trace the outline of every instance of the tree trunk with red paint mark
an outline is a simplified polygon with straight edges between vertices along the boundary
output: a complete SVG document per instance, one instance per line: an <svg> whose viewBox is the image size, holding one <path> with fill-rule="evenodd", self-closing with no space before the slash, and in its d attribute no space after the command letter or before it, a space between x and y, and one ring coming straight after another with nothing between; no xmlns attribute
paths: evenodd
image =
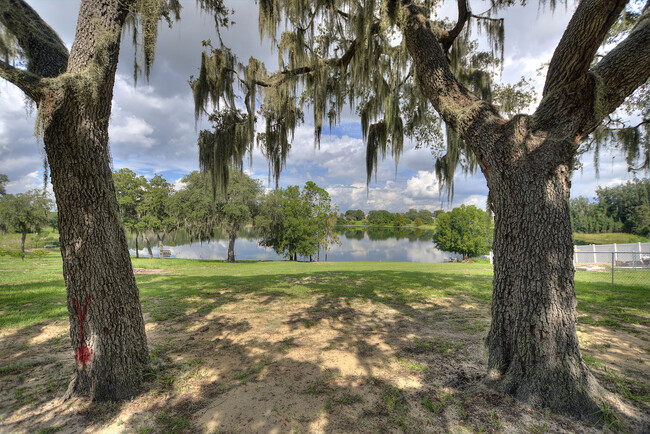
<svg viewBox="0 0 650 434"><path fill-rule="evenodd" d="M108 151L108 130L115 73L117 66L121 32L129 2L109 1L101 4L91 1L81 3L77 32L68 62L67 77L58 78L58 85L47 90L40 104L44 125L44 143L51 169L52 183L57 203L64 277L66 281L71 340L74 351L83 356L78 358L74 375L67 394L84 395L96 400L118 400L132 397L137 393L144 369L148 362L148 349L139 297L125 236L121 229ZM88 301L82 342L80 318L74 306L74 300Z"/></svg>
<svg viewBox="0 0 650 434"><path fill-rule="evenodd" d="M45 147L57 206L64 280L66 285L72 349L71 354L76 360L75 370L66 396L83 395L95 400L118 400L134 396L138 391L143 372L148 362L148 349L140 303L125 236L120 226L108 148L108 128L122 27L134 0L81 1L76 35L70 54L54 31L22 0L0 0L0 22L15 35L29 62L27 71L16 70L5 64L0 64L3 76L18 86L38 105Z"/></svg>

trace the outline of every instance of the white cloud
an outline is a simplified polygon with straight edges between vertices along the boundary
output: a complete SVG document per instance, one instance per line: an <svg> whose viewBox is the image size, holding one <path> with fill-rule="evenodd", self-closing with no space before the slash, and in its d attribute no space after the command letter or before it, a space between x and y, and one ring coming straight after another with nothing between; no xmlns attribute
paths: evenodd
<svg viewBox="0 0 650 434"><path fill-rule="evenodd" d="M124 37L115 85L110 132L111 147L115 169L126 167L148 177L165 171L170 181L198 168L197 131L194 122L194 105L187 79L198 71L202 39L216 38L212 17L197 12L189 3L183 8L182 21L170 29L161 25L154 68L149 83L142 79L135 88L132 79L133 50L129 37ZM365 145L358 135L360 127L354 111L346 110L341 114L341 124L336 127L337 136L330 136L326 125L319 150L314 147L312 117L308 108L305 117L309 122L298 128L280 185L303 185L307 179L312 179L329 192L342 211L351 209L404 211L411 207L432 209L452 207L444 193L440 196L433 171L433 158L429 149L415 150L415 143L407 142L396 174L393 158L378 162L377 178L366 188ZM540 14L535 6L507 8L504 12L506 26L504 82L517 82L522 74L533 77L540 89L544 79L536 77L535 71L541 63L549 59L575 6L571 2L567 11L559 6L553 14L543 10ZM42 147L33 136L34 116L26 114L23 93L15 87L0 81L0 172L8 174L13 183L14 192L37 186L41 179ZM252 55L264 60L271 70L274 66L276 56L267 42L261 44L256 37L242 37L242 29L256 28L257 9L232 3L237 10L232 31L223 32L225 43L244 59ZM613 162L603 153L599 180L595 178L589 155L583 158L585 168L573 176L572 196L583 195L593 198L596 187L629 179L623 159L617 156ZM34 7L60 34L69 47L74 36L76 16L68 11L78 9L78 1L31 2ZM454 203L483 203L487 191L485 179L479 174L472 177L456 176ZM252 176L266 180L268 167L263 155L255 149L252 167L246 169ZM452 20L456 17L456 2L446 2L443 7ZM481 12L489 6L484 2L472 2L473 11ZM210 127L205 119L198 123L198 129ZM481 42L485 48L485 37L477 35Z"/></svg>
<svg viewBox="0 0 650 434"><path fill-rule="evenodd" d="M43 177L43 173L38 171L33 171L28 173L14 181L9 182L7 185L7 192L12 194L19 193L34 189L41 189L43 184L42 185Z"/></svg>
<svg viewBox="0 0 650 434"><path fill-rule="evenodd" d="M427 199L437 199L440 195L440 185L434 172L418 171L417 176L411 178L407 181L406 194L414 198Z"/></svg>
<svg viewBox="0 0 650 434"><path fill-rule="evenodd" d="M143 119L132 116L128 116L120 119L118 122L113 122L109 129L109 133L112 143L125 143L138 146L142 148L149 149L156 143L156 139L150 135L154 132L153 127Z"/></svg>
<svg viewBox="0 0 650 434"><path fill-rule="evenodd" d="M464 199L462 203L463 205L467 205L468 206L473 205L484 210L486 209L487 196L481 195L471 195Z"/></svg>

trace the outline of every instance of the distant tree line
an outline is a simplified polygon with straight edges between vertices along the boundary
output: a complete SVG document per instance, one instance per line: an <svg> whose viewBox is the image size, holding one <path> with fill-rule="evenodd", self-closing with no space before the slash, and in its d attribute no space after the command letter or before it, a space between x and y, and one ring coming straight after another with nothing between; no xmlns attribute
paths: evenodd
<svg viewBox="0 0 650 434"><path fill-rule="evenodd" d="M574 232L587 233L601 233L622 232L646 236L650 235L650 180L646 179L641 180L635 179L619 186L611 187L599 187L596 191L595 203L582 196L572 199L570 205L572 228Z"/></svg>
<svg viewBox="0 0 650 434"><path fill-rule="evenodd" d="M310 181L301 190L297 185L264 193L260 182L235 169L229 171L229 181L226 190L214 190L209 175L196 171L182 177L178 191L160 175L156 174L149 180L127 168L114 172L114 180L120 215L124 228L136 236L136 257L139 253L138 241L141 237L150 258L154 258L151 245L154 237L162 253L165 237L183 228L190 241L209 241L219 226L229 238L227 262L235 262L234 246L239 231L248 225L253 225L260 234L260 245L271 248L292 261L300 257L319 260L321 251L326 253L332 244L338 242L338 236L333 230L338 211L326 191Z"/></svg>
<svg viewBox="0 0 650 434"><path fill-rule="evenodd" d="M386 210L370 210L366 216L363 210L349 210L339 216L337 220L337 225L345 225L361 221L369 225L394 226L398 227L403 226L413 226L429 225L433 223L436 217L443 211L439 210L433 212L426 209L419 210L412 208L407 212L401 213L392 213Z"/></svg>

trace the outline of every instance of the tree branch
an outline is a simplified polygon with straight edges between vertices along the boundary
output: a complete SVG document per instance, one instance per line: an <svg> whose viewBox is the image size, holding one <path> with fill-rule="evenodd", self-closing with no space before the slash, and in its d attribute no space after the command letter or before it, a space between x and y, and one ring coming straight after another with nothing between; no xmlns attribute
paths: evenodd
<svg viewBox="0 0 650 434"><path fill-rule="evenodd" d="M440 35L438 38L443 50L446 52L450 49L454 41L458 36L472 15L467 0L457 0L458 8L458 18L456 24L453 29Z"/></svg>
<svg viewBox="0 0 650 434"><path fill-rule="evenodd" d="M637 22L626 39L621 42L613 49L590 71L596 79L593 97L595 101L596 117L603 117L616 109L637 88L645 83L650 77L650 0L648 1Z"/></svg>
<svg viewBox="0 0 650 434"><path fill-rule="evenodd" d="M583 0L579 4L568 25L555 51L550 63L543 92L543 97L556 90L563 89L584 76L587 72L595 54L607 35L608 31L615 22L629 0Z"/></svg>
<svg viewBox="0 0 650 434"><path fill-rule="evenodd" d="M443 120L465 140L472 148L479 158L485 154L485 133L489 130L493 131L501 125L503 121L495 107L479 98L463 86L456 78L451 71L446 57L431 28L429 22L422 9L412 4L407 4L402 7L406 17L406 24L403 31L407 48L414 63L417 76L423 93L430 101Z"/></svg>
<svg viewBox="0 0 650 434"><path fill-rule="evenodd" d="M44 77L55 77L62 73L66 70L68 59L68 53L67 49L57 34L24 0L0 0L0 22L9 32L15 36L28 61L27 70L32 73Z"/></svg>
<svg viewBox="0 0 650 434"><path fill-rule="evenodd" d="M19 69L12 66L3 61L0 61L0 77L1 77L17 86L31 99L36 102L39 101L45 88L44 79L41 77L28 71Z"/></svg>
<svg viewBox="0 0 650 434"><path fill-rule="evenodd" d="M253 81L254 84L263 87L275 87L284 83L288 80L293 77L310 73L315 71L315 68L311 66L305 66L296 68L284 70L276 73L269 77L269 80L261 80L257 79ZM327 66L340 67L345 70L356 53L357 42L355 40L340 58L335 58L319 59L318 63L322 66ZM230 69L237 77L240 82L247 86L247 84L237 71Z"/></svg>

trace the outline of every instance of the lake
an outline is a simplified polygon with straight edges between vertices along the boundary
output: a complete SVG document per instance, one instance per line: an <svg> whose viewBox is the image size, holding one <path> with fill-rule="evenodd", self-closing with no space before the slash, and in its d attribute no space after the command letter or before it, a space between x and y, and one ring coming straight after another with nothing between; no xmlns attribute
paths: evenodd
<svg viewBox="0 0 650 434"><path fill-rule="evenodd" d="M436 248L432 240L432 231L411 228L397 229L390 227L374 227L365 229L347 228L337 228L340 245L332 245L327 255L327 261L345 262L414 262L437 263L449 261L451 258L462 259L461 255L442 251ZM173 236L165 238L164 248L171 251L172 257L190 259L212 259L225 260L227 255L228 241L225 235L216 231L215 236L210 242L190 243L186 235L181 231ZM247 229L240 232L235 245L235 260L285 260L270 248L259 247L254 230ZM135 241L131 237L129 244L131 254L135 255ZM140 256L147 256L146 249L142 248L142 240L140 240ZM157 244L151 246L155 257L159 256ZM320 257L321 261L325 260L325 253L321 250ZM316 255L312 258L316 261Z"/></svg>

